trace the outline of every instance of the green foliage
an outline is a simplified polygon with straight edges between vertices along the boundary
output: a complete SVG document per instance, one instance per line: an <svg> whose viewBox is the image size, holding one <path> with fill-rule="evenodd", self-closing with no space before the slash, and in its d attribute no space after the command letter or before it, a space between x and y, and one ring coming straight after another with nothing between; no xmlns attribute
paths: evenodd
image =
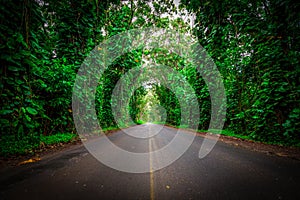
<svg viewBox="0 0 300 200"><path fill-rule="evenodd" d="M137 120L136 123L136 124L141 125L141 124L145 124L146 122L141 120Z"/></svg>
<svg viewBox="0 0 300 200"><path fill-rule="evenodd" d="M139 87L134 93L131 98L129 104L129 108L130 116L136 124L141 124L145 123L143 119L144 118L143 116L145 113L144 109L148 100L145 99L145 97L147 93L146 89L143 87Z"/></svg>
<svg viewBox="0 0 300 200"><path fill-rule="evenodd" d="M1 105L0 114L0 124L1 139L9 137L23 148L28 149L27 146L38 144L41 140L40 133L46 136L62 132L75 132L72 118L71 101L73 85L77 71L85 57L95 45L104 39L101 30L105 23L104 10L108 9L109 4L96 1L60 1L52 0L39 2L30 0L22 2L6 1L1 1L0 27L1 39L1 55L0 60L1 64L0 75L0 101Z"/></svg>
<svg viewBox="0 0 300 200"><path fill-rule="evenodd" d="M32 136L26 136L21 139L22 140L17 140L12 136L5 136L1 138L0 143L0 156L19 155L25 154L32 153L37 149L43 147L60 143L65 143L73 141L77 136L76 134L66 133L62 133L64 134L57 134L46 136L43 135L39 136L36 135ZM32 137L34 137L39 138L33 142Z"/></svg>
<svg viewBox="0 0 300 200"><path fill-rule="evenodd" d="M19 2L3 0L0 6L0 64L0 128L1 154L26 152L39 146L41 141L51 144L61 141L68 141L70 136L59 136L55 133L75 132L72 116L71 99L74 81L79 68L85 58L94 47L104 40L125 30L153 26L175 28L181 32L189 32L196 36L201 44L211 56L222 75L227 94L227 104L226 129L238 137L274 143L282 143L290 145L298 145L300 140L299 79L300 75L299 58L300 54L299 5L290 0L258 1L243 0L238 2L227 0L221 2L216 0L203 1L193 0L182 0L179 9L169 0L149 1L134 1L122 2L118 0L112 1L69 1L65 0L25 1ZM106 70L100 80L97 88L95 101L98 119L103 130L117 126L110 109L116 102L111 102L111 95L116 84L121 77L132 68L140 68L143 63L143 56L149 56L157 63L172 67L184 76L195 91L200 110L199 129L209 129L211 105L208 87L199 73L193 68L188 67L184 59L166 50L157 49L153 51L143 50L136 50L121 56ZM180 105L173 91L158 85L152 85L152 89L140 87L130 99L129 107L130 115L135 123L142 123L149 120L159 121L158 116L164 114L159 110L150 116L150 110L156 104L163 107L167 114L167 123L177 126L180 122ZM185 7L196 16L195 25L192 30L183 19ZM164 14L173 15L172 19ZM121 119L122 123L126 124L125 120ZM187 101L192 97L186 96ZM176 92L181 92L179 87Z"/></svg>
<svg viewBox="0 0 300 200"><path fill-rule="evenodd" d="M58 134L46 136L43 136L43 134L40 138L42 144L43 143L46 145L50 145L60 143L66 143L74 140L77 136L74 134L69 133L66 133L62 134Z"/></svg>
<svg viewBox="0 0 300 200"><path fill-rule="evenodd" d="M167 116L166 123L175 126L177 126L181 124L181 111L179 102L174 93L169 89L163 86L157 86L156 84L155 91L158 97L158 99L162 107L163 106L166 110Z"/></svg>
<svg viewBox="0 0 300 200"><path fill-rule="evenodd" d="M299 33L299 4L295 4L289 0L261 1L252 1L244 0L237 3L233 1L195 1L183 0L181 5L196 13L196 25L193 32L198 36L200 44L209 52L223 76L228 100L227 111L226 128L240 135L256 140L274 143L295 144L300 141L299 128L299 114L298 109L300 105L299 98Z"/></svg>

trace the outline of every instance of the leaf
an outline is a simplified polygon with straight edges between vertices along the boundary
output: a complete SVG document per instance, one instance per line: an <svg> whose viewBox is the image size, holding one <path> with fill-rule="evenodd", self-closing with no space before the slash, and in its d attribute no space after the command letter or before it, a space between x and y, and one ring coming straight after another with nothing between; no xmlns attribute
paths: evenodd
<svg viewBox="0 0 300 200"><path fill-rule="evenodd" d="M13 127L17 127L19 121L17 120L12 123Z"/></svg>
<svg viewBox="0 0 300 200"><path fill-rule="evenodd" d="M18 134L22 134L24 129L23 130L23 125L20 125L17 132Z"/></svg>
<svg viewBox="0 0 300 200"><path fill-rule="evenodd" d="M22 165L30 163L33 163L41 160L41 158L32 158L27 160L26 160L19 163L18 165Z"/></svg>
<svg viewBox="0 0 300 200"><path fill-rule="evenodd" d="M6 126L4 125L8 126L9 125L9 121L6 119L0 119L0 122L1 126Z"/></svg>
<svg viewBox="0 0 300 200"><path fill-rule="evenodd" d="M13 112L13 110L0 110L0 115L5 115L9 114Z"/></svg>
<svg viewBox="0 0 300 200"><path fill-rule="evenodd" d="M31 119L26 113L25 116L26 120L30 122L31 120Z"/></svg>
<svg viewBox="0 0 300 200"><path fill-rule="evenodd" d="M33 109L35 108L27 107L26 109L28 112L29 113L33 115L34 115L38 114L37 110Z"/></svg>
<svg viewBox="0 0 300 200"><path fill-rule="evenodd" d="M13 66L9 66L8 69L8 70L18 72L16 71L21 71L21 69Z"/></svg>

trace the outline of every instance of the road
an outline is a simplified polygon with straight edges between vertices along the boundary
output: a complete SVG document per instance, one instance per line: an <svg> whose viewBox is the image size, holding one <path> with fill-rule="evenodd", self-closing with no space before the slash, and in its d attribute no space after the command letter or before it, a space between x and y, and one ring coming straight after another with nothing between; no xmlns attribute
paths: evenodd
<svg viewBox="0 0 300 200"><path fill-rule="evenodd" d="M38 162L0 170L0 199L4 200L19 199L122 199L230 199L300 199L300 161L287 158L268 155L218 141L212 151L204 159L199 159L198 154L204 137L197 136L186 152L172 164L162 169L145 173L130 173L118 171L103 164L91 155L83 145L76 145L55 154L47 156ZM151 130L162 129L159 133L151 138L138 139L127 135L121 131L117 131L109 136L110 141L123 149L137 153L145 153L159 149L168 144L176 136L176 129L152 124L145 124L126 129L126 132L145 134ZM153 158L149 157L149 165L160 162L160 158Z"/></svg>

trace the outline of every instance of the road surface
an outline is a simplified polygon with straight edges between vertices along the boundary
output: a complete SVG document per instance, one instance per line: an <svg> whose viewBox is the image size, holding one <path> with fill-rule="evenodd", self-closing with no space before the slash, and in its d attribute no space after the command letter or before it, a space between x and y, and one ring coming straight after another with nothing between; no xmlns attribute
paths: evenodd
<svg viewBox="0 0 300 200"><path fill-rule="evenodd" d="M300 199L300 161L287 158L268 155L218 141L212 152L202 159L197 158L204 137L197 136L187 151L177 160L172 164L160 170L144 173L126 173L107 167L92 156L83 145L76 145L45 158L38 162L0 170L0 199L4 200L19 199L41 199L45 200L68 199L157 199L254 199ZM146 124L133 127L125 130L128 132L144 134L150 130L162 129L159 133L153 137L140 139L129 136L120 130L110 135L109 139L120 148L137 153L145 153L160 149L169 143L176 136L176 129L152 124ZM149 164L159 162L159 158L149 158Z"/></svg>

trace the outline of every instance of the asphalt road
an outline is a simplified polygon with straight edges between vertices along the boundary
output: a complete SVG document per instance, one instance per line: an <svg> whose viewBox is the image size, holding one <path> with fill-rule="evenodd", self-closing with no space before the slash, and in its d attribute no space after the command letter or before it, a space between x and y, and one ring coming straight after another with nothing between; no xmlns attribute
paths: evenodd
<svg viewBox="0 0 300 200"><path fill-rule="evenodd" d="M226 144L219 140L209 155L202 159L197 156L204 137L197 136L186 152L172 164L162 169L145 173L128 173L119 171L106 166L93 157L83 145L76 145L55 154L43 158L38 162L0 170L0 199L4 200L19 199L106 199L214 199L300 199L300 161L287 158L268 155L244 149L238 146ZM145 153L161 149L173 140L176 134L176 129L157 125L146 124L126 129L126 132L148 136L153 131L161 129L158 134L150 138L137 138L127 135L121 131L115 132L109 136L110 141L123 149L136 153ZM165 158L153 157L149 156L148 163L151 167L163 162ZM99 149L106 148L104 144ZM110 156L115 156L113 151Z"/></svg>

